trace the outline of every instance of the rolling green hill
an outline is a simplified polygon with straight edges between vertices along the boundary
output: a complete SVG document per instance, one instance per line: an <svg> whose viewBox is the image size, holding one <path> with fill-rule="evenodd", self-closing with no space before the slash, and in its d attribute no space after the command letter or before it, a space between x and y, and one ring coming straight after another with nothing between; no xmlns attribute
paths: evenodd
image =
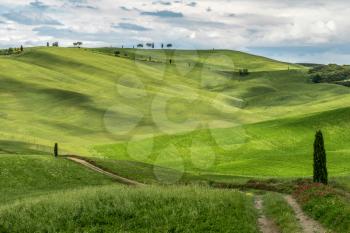
<svg viewBox="0 0 350 233"><path fill-rule="evenodd" d="M336 195L342 196L350 188L350 120L350 89L340 85L312 83L305 67L235 51L220 50L194 51L164 50L142 50L109 48L87 49L38 47L25 49L24 53L11 56L0 56L0 203L0 232L254 232L259 232L258 211L272 219L283 232L300 231L300 222L283 195L270 193L261 198L262 192L252 193L226 189L219 190L212 187L256 187L260 185L282 185L278 190L292 190L295 185L304 190L306 184L291 179L312 176L312 147L315 131L321 128L325 137L330 183L343 191L335 190ZM332 195L330 201L319 200L324 204L312 203L308 208L315 218L325 209L329 214L320 222L340 233L348 227L346 210L338 221L343 221L339 228L333 227L336 215L349 206L346 198L339 198L337 209L333 204L337 197ZM150 185L130 188L117 183L110 178L68 160L64 157L54 158L51 154L55 141L59 144L60 154L84 155L91 163L117 175ZM239 69L249 69L249 75L239 76ZM260 206L253 202L260 199L267 205Z"/></svg>
<svg viewBox="0 0 350 233"><path fill-rule="evenodd" d="M115 49L32 48L19 55L8 57L0 57L0 68L5 71L0 74L0 126L0 153L35 154L49 153L54 142L58 142L62 153L69 153L147 163L202 174L272 177L280 177L310 176L312 140L314 131L319 128L325 129L326 144L330 150L331 175L348 175L347 165L349 164L347 136L342 130L348 129L347 110L349 106L350 92L347 87L328 84L313 84L306 74L306 68L240 52L222 50L212 51L143 50L121 49L119 57L114 56ZM242 77L236 71L242 68L249 69L250 75Z"/></svg>

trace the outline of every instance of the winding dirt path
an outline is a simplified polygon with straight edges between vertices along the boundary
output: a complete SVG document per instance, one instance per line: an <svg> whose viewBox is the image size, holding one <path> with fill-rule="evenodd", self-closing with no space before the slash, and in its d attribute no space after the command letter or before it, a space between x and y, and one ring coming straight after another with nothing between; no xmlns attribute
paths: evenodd
<svg viewBox="0 0 350 233"><path fill-rule="evenodd" d="M302 225L303 231L305 233L326 233L327 231L316 221L310 218L304 213L299 205L293 197L289 195L283 197L285 198L285 199L288 203L293 209L298 220L299 220L301 227Z"/></svg>
<svg viewBox="0 0 350 233"><path fill-rule="evenodd" d="M259 228L262 233L279 233L278 227L276 226L274 222L267 218L263 211L263 201L260 196L256 196L255 201L255 207L258 211L259 215L258 224L259 222Z"/></svg>
<svg viewBox="0 0 350 233"><path fill-rule="evenodd" d="M283 197L293 209L297 218L302 226L304 233L327 233L327 231L316 221L308 217L302 210L299 205L291 195L287 195ZM119 176L110 172L106 171L83 159L75 157L66 157L67 159L86 167L96 172L106 175L120 183L133 186L145 186L145 184ZM255 208L258 210L259 216L258 222L260 231L263 233L279 233L278 227L276 225L273 221L266 217L263 211L263 201L260 196L256 196L255 201Z"/></svg>
<svg viewBox="0 0 350 233"><path fill-rule="evenodd" d="M82 159L74 157L67 157L67 159L77 163L86 167L97 172L105 175L110 177L120 183L127 184L125 185L140 186L145 186L145 184L140 183L136 181L125 178L112 173L104 170Z"/></svg>

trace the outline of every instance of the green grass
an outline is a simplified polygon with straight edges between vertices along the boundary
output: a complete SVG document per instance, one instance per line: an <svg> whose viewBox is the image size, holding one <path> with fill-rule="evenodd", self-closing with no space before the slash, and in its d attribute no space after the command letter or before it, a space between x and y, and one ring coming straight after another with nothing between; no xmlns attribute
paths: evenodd
<svg viewBox="0 0 350 233"><path fill-rule="evenodd" d="M195 187L171 187L167 188L153 187L139 189L113 186L102 188L92 188L66 192L61 192L56 194L38 198L25 202L7 206L0 208L0 232L7 232L137 232L237 232L258 233L256 223L257 215L253 205L253 197L234 191L221 191Z"/></svg>
<svg viewBox="0 0 350 233"><path fill-rule="evenodd" d="M162 183L162 180L171 179L171 180L176 179L174 183L180 184L184 184L197 183L203 181L203 183L207 180L192 173L183 173L177 170L164 167L156 166L150 164L134 161L117 160L113 159L99 158L89 158L89 160L96 165L114 173L116 173L120 176L143 183L148 184L157 184Z"/></svg>
<svg viewBox="0 0 350 233"><path fill-rule="evenodd" d="M336 188L340 188L350 193L350 177L348 176L341 176L331 179L332 182L331 182L333 186L338 187Z"/></svg>
<svg viewBox="0 0 350 233"><path fill-rule="evenodd" d="M330 176L349 175L348 165L350 161L348 146L350 135L346 133L349 129L348 116L350 112L350 108L344 108L302 117L295 117L248 125L237 128L202 130L186 134L162 136L135 142L110 145L96 146L95 150L101 155L111 158L123 160L132 160L169 167L175 169L183 165L187 172L201 173L224 174L234 176L259 177L264 178L273 177L277 178L304 177L312 177L312 148L315 131L321 127L325 135L325 140L328 157L328 167ZM153 145L153 150L148 154L142 153L148 145Z"/></svg>
<svg viewBox="0 0 350 233"><path fill-rule="evenodd" d="M17 155L0 155L0 205L11 201L28 198L33 196L44 195L62 190L68 190L85 187L105 185L115 183L111 179L64 159L56 159L51 156L43 155L38 156L32 155L25 156Z"/></svg>
<svg viewBox="0 0 350 233"><path fill-rule="evenodd" d="M194 184L209 185L215 182L232 184L233 183L237 185L241 184L242 185L246 184L251 178L247 177L238 176L220 175L207 173L185 172L178 171L178 170L165 167L157 166L148 163L144 163L136 161L118 160L114 159L102 158L91 157L87 159L92 163L99 167L123 177L143 183L148 184L166 184L172 182L169 184Z"/></svg>
<svg viewBox="0 0 350 233"><path fill-rule="evenodd" d="M234 51L199 51L197 56L191 51L165 50L124 50L131 55L161 57L163 53L176 61L171 65L158 61L152 62L112 56L114 49L33 48L27 50L19 56L0 58L0 68L7 71L0 74L0 102L2 109L0 116L0 153L34 154L48 153L55 142L59 143L61 153L68 153L145 163L196 174L253 177L291 177L310 176L311 154L314 132L321 127L325 134L331 176L348 175L349 153L347 130L349 126L347 117L350 97L349 88L336 85L311 83L303 67L289 64L291 70L287 70L285 63ZM244 66L253 72L244 78L238 76L236 70ZM239 64L233 67L230 62Z"/></svg>
<svg viewBox="0 0 350 233"><path fill-rule="evenodd" d="M76 154L88 157L97 164L122 176L150 184L184 184L216 182L242 184L252 178L264 180L271 177L287 180L298 177L310 177L312 170L312 147L315 131L320 129L324 132L330 177L343 187L349 188L350 142L350 103L350 89L344 86L311 83L305 67L234 51L220 50L215 51L143 50L124 49L120 58L113 56L114 48L86 49L60 48L41 48L26 49L22 55L0 57L0 102L0 203L0 231L23 232L90 232L119 230L125 232L257 232L256 215L251 197L234 191L187 187L151 187L139 189L132 189L112 184L112 180L64 159L55 159L50 156L54 143L58 142L61 154ZM347 218L338 211L347 212L347 202L342 198L332 198L307 203L306 211L328 225L338 213L346 224L337 224L333 229L347 231ZM281 215L277 222L289 229L293 228L291 212L280 199L275 203L269 202L275 197L265 196L274 216L283 211L287 216ZM237 70L245 67L251 72L249 76L239 77Z"/></svg>
<svg viewBox="0 0 350 233"><path fill-rule="evenodd" d="M21 56L0 57L0 68L7 71L0 74L0 102L2 109L0 116L0 122L3 126L0 130L0 139L47 146L51 146L54 142L58 141L65 152L89 154L92 145L128 140L136 135L145 136L186 131L194 124L212 122L218 119L223 121L211 125L211 127L225 127L225 120L247 116L246 110L236 114L242 101L240 98L244 89L234 91L230 88L240 83L235 75L225 73L220 69L205 69L196 66L183 73L184 67L176 65L155 64L147 62L135 62L129 59L113 57L81 49L57 48L35 48L26 50ZM281 63L254 56L246 55L250 59L271 65ZM217 51L224 56L236 56L241 53L223 51ZM201 51L203 58L211 56L211 51ZM164 99L169 99L168 107L163 107ZM247 79L248 88L252 84ZM188 117L192 120L184 123ZM178 96L180 90L184 95ZM188 99L195 98L194 102ZM226 111L221 111L217 106ZM57 138L58 134L63 136ZM255 121L259 119L249 119Z"/></svg>
<svg viewBox="0 0 350 233"><path fill-rule="evenodd" d="M304 211L317 220L329 229L336 233L350 232L350 205L348 193L345 197L329 186L325 186L320 184L306 184L301 186L296 191L294 195L298 201L301 205Z"/></svg>
<svg viewBox="0 0 350 233"><path fill-rule="evenodd" d="M281 233L299 233L303 232L301 227L297 219L293 210L286 201L283 197L282 195L275 193L267 193L267 194L263 196L264 206L264 211L267 217L274 221L274 222L278 227L281 231Z"/></svg>
<svg viewBox="0 0 350 233"><path fill-rule="evenodd" d="M161 64L169 63L169 59L172 59L172 63L178 65L182 69L188 69L188 65L204 67L207 69L211 69L225 71L237 70L245 68L252 72L264 71L281 70L296 69L303 69L304 67L299 65L286 63L259 56L249 54L237 51L225 50L179 50L163 49L165 50L154 49L150 50L146 49L132 49L110 48L96 48L91 50L98 53L114 56L114 52L118 50L121 54L119 56L124 58L131 59L141 62L148 62L151 56L151 62Z"/></svg>

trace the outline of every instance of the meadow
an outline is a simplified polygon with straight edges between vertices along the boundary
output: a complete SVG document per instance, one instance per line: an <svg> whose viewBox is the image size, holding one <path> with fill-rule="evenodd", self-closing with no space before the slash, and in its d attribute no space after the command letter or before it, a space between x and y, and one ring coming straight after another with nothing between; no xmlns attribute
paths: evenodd
<svg viewBox="0 0 350 233"><path fill-rule="evenodd" d="M348 128L347 111L350 94L348 87L326 84L312 84L306 73L306 68L261 57L232 51L212 51L140 50L124 49L121 55L128 54L128 57L115 57L112 49L32 48L17 56L0 58L0 66L8 71L1 74L1 123L0 136L1 144L0 151L17 153L22 146L32 150L30 154L49 153L54 142L58 142L62 153L156 164L173 169L184 169L189 172L255 177L297 177L310 175L312 142L314 131L320 128L324 130L332 175L347 175L347 145L348 135L341 130ZM161 62L130 59L137 54L142 57L148 57L152 52L154 57L163 56L176 62L172 65ZM241 78L237 73L237 67L249 68L250 75ZM184 68L189 62L193 66Z"/></svg>
<svg viewBox="0 0 350 233"><path fill-rule="evenodd" d="M235 51L221 50L156 50L105 48L90 49L39 47L25 49L22 54L0 57L0 78L0 232L127 232L259 232L258 213L253 201L259 194L226 189L213 189L215 182L241 186L252 180L276 180L286 182L300 178L312 177L312 146L316 130L321 129L325 137L331 185L348 193L350 185L350 156L349 137L350 91L346 86L324 83L316 84L311 81L306 67ZM280 194L269 193L262 198L267 207L262 211L285 232L298 232L300 228L291 209ZM77 155L110 172L149 185L146 187L126 187L105 176L66 159L65 155ZM320 214L313 203L304 203L310 215ZM52 158L53 144L58 142L60 158ZM332 215L320 221L331 229ZM239 69L249 69L249 75L239 75ZM339 206L347 207L348 203L341 197ZM333 229L340 233L347 225Z"/></svg>
<svg viewBox="0 0 350 233"><path fill-rule="evenodd" d="M234 191L221 191L195 187L151 187L143 189L138 189L113 186L108 186L97 188L87 188L79 190L63 192L33 199L0 208L0 231L5 232L237 232L258 233L257 225L253 224L256 220L257 216L253 206L253 197Z"/></svg>
<svg viewBox="0 0 350 233"><path fill-rule="evenodd" d="M111 179L87 169L83 169L78 165L62 159L54 159L45 155L0 155L0 165L1 169L0 176L0 203L2 204L9 203L30 197L43 196L64 190L77 189L85 187L90 187L106 185L115 183Z"/></svg>

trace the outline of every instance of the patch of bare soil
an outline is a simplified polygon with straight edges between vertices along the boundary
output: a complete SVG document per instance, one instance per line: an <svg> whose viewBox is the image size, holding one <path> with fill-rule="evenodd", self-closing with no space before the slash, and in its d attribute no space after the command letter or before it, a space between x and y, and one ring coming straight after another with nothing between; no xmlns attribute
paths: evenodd
<svg viewBox="0 0 350 233"><path fill-rule="evenodd" d="M259 225L259 228L262 233L279 233L278 227L276 225L273 221L267 218L263 211L263 201L260 196L257 196L255 200L255 208L257 209L259 213L259 217L258 221Z"/></svg>

